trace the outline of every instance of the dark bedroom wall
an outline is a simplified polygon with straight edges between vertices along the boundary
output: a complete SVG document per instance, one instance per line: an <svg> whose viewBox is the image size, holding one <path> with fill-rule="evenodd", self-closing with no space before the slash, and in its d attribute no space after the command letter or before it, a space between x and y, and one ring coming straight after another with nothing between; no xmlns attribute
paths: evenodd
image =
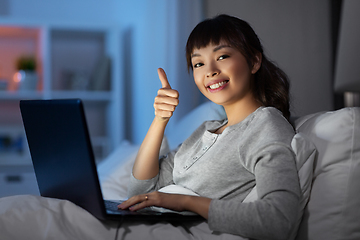
<svg viewBox="0 0 360 240"><path fill-rule="evenodd" d="M255 0L251 1L243 0L204 0L206 17L211 17L221 13L225 13L237 16L249 22L254 28L262 42L267 55L271 59L288 74L291 82L292 108L292 114L298 116L326 110L332 110L334 106L332 71L333 63L332 59L333 55L332 28L332 10L333 6L331 0L296 0L292 1L274 0L270 1L266 0Z"/></svg>

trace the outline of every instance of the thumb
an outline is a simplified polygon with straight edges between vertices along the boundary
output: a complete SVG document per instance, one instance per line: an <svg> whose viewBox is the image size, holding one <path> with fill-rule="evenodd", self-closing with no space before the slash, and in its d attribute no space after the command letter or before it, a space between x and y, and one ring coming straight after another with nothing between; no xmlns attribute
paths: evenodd
<svg viewBox="0 0 360 240"><path fill-rule="evenodd" d="M162 68L158 68L158 75L162 85L162 89L163 88L171 89L171 87L169 83L165 72Z"/></svg>

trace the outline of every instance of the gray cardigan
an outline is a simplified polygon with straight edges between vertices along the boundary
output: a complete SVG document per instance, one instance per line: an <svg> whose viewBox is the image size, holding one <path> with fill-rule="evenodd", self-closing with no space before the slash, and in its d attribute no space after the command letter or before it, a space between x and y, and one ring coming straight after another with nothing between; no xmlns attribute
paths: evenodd
<svg viewBox="0 0 360 240"><path fill-rule="evenodd" d="M210 204L208 222L210 228L214 231L224 232L239 235L243 237L261 239L286 239L290 234L296 220L299 203L300 189L295 160L295 156L291 146L291 141L294 135L292 127L277 109L270 107L260 107L241 122L235 125L227 127L221 134L214 134L215 130L226 124L227 120L221 121L206 121L175 151L160 159L160 173L152 179L146 180L137 180L132 175L129 188L129 196L140 194L157 190L170 184L175 184L189 189L201 196L213 199ZM241 203L256 183L259 200L251 203Z"/></svg>

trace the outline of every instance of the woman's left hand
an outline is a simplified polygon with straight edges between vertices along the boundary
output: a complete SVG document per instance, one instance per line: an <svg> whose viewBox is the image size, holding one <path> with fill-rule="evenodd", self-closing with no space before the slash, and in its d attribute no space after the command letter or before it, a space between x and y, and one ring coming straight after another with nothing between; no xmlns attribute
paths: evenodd
<svg viewBox="0 0 360 240"><path fill-rule="evenodd" d="M177 194L171 194L159 192L156 191L151 193L134 196L117 206L121 209L128 209L131 211L136 211L147 207L154 206L161 207L169 209L176 211L184 211L189 210L185 208L187 199L192 196Z"/></svg>

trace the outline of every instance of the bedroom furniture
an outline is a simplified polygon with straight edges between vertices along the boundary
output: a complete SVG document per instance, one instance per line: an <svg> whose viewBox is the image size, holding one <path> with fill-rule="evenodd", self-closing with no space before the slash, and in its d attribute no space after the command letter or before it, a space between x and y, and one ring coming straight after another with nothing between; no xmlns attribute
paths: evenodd
<svg viewBox="0 0 360 240"><path fill-rule="evenodd" d="M360 19L358 13L360 9L360 1L351 1L347 0L343 2L338 42L335 71L335 83L334 90L339 93L344 93L344 102L346 107L360 107L360 69L358 63L360 59L360 50L357 46L360 39L360 30L358 32Z"/></svg>
<svg viewBox="0 0 360 240"><path fill-rule="evenodd" d="M121 109L122 98L120 83L114 79L120 79L121 64L118 64L121 52L117 51L120 47L121 41L117 39L118 29L114 29L104 24L95 25L74 23L68 24L45 23L34 21L6 21L2 20L0 25L0 81L3 85L0 89L0 166L3 177L0 181L0 197L16 194L35 193L36 182L33 173L30 156L27 146L19 109L19 100L24 99L80 98L84 101L91 138L97 160L100 161L108 156L121 141L123 136ZM39 81L35 90L28 90L18 89L13 78L16 71L16 60L23 55L35 56L37 64L37 73ZM9 142L17 141L21 137L21 145L15 150L3 147L2 140ZM23 179L30 179L25 185ZM83 85L89 81L88 86ZM112 65L110 70L108 64Z"/></svg>
<svg viewBox="0 0 360 240"><path fill-rule="evenodd" d="M360 51L357 47L358 43L360 40L359 23L360 19L358 13L360 6L360 1L344 1L342 12L342 17L340 25L339 43L338 43L336 63L335 74L335 91L342 92L360 92L360 68L358 67L358 63L360 59L359 56Z"/></svg>
<svg viewBox="0 0 360 240"><path fill-rule="evenodd" d="M119 50L121 42L117 37L118 31L105 24L55 23L46 23L34 21L6 21L2 20L0 28L0 79L4 86L0 91L0 128L18 128L22 131L22 124L18 104L20 99L80 98L84 100L89 127L96 156L98 160L105 158L121 141L123 137L122 128L121 105L122 101L119 82L121 71L119 62L120 56ZM39 79L36 90L19 90L14 77L16 70L16 60L24 56L35 56L37 67L36 71ZM13 154L4 154L0 150L0 165L29 165L31 162L28 154L19 155Z"/></svg>
<svg viewBox="0 0 360 240"><path fill-rule="evenodd" d="M2 197L15 195L24 194L39 195L39 192L35 175L33 169L32 165L25 165L21 166L0 166L0 198Z"/></svg>

